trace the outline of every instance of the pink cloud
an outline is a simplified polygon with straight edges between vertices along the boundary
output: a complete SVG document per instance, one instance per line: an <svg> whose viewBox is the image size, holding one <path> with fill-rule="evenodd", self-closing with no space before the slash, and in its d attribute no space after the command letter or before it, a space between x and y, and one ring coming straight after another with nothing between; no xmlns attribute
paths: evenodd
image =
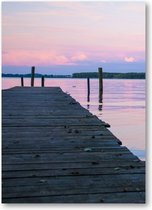
<svg viewBox="0 0 152 210"><path fill-rule="evenodd" d="M88 59L85 53L80 52L78 53L77 53L73 56L71 57L71 61L75 61L73 62L78 61L84 61Z"/></svg>
<svg viewBox="0 0 152 210"><path fill-rule="evenodd" d="M68 58L64 55L61 55L54 52L46 51L26 51L23 50L19 51L10 51L6 54L3 54L2 59L3 65L14 65L16 66L25 65L29 66L27 65L60 65L69 64L70 62Z"/></svg>
<svg viewBox="0 0 152 210"><path fill-rule="evenodd" d="M133 57L125 57L124 60L126 62L135 62L135 58Z"/></svg>
<svg viewBox="0 0 152 210"><path fill-rule="evenodd" d="M38 51L38 50L11 50L6 53L3 52L2 59L3 65L11 65L20 66L24 65L28 66L35 65L39 66L58 65L75 65L78 63L76 62L81 62L87 60L88 58L86 54L82 52L74 53L75 52L71 53L74 55L68 55L67 57L66 53L61 54L61 53L55 51L45 50L47 51L42 50Z"/></svg>

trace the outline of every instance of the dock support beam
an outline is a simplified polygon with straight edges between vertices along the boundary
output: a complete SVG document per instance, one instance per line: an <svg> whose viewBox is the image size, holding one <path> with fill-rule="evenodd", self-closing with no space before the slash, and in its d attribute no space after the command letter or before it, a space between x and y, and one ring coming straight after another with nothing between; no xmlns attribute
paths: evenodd
<svg viewBox="0 0 152 210"><path fill-rule="evenodd" d="M99 80L99 103L102 103L103 93L103 81L102 68L100 67L98 68Z"/></svg>
<svg viewBox="0 0 152 210"><path fill-rule="evenodd" d="M89 103L90 99L90 78L87 78L87 100Z"/></svg>
<svg viewBox="0 0 152 210"><path fill-rule="evenodd" d="M21 77L21 86L24 87L24 79L25 78Z"/></svg>
<svg viewBox="0 0 152 210"><path fill-rule="evenodd" d="M35 72L35 68L36 67L32 66L31 73L31 87L35 86L34 85L34 78Z"/></svg>
<svg viewBox="0 0 152 210"><path fill-rule="evenodd" d="M41 81L41 86L44 87L44 76L42 76Z"/></svg>

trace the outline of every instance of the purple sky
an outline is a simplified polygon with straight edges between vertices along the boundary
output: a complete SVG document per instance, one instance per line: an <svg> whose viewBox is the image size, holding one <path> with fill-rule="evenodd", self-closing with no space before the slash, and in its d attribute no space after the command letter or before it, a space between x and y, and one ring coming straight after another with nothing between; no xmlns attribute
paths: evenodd
<svg viewBox="0 0 152 210"><path fill-rule="evenodd" d="M90 2L5 2L2 3L2 55L3 73L28 73L32 65L36 66L39 73L56 74L70 74L74 72L89 71L97 71L98 66L102 66L104 71L115 72L138 72L145 71L145 4L142 2L95 2Z"/></svg>

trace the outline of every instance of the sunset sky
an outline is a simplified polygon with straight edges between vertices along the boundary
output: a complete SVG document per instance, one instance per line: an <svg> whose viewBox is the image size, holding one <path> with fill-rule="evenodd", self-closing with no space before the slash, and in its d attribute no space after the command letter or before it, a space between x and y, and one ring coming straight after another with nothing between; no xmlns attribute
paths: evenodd
<svg viewBox="0 0 152 210"><path fill-rule="evenodd" d="M102 66L106 72L141 72L145 71L145 6L144 2L95 2L90 2L5 2L2 3L2 55L3 73L28 73L31 66L37 66L39 73L56 74L72 74L73 72L92 71L97 71L98 66Z"/></svg>

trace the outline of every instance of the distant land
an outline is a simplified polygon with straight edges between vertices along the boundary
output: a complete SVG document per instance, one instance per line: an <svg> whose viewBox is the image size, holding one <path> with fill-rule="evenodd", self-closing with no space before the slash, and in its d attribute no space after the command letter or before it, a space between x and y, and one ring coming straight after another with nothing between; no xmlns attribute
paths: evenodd
<svg viewBox="0 0 152 210"><path fill-rule="evenodd" d="M138 73L134 72L124 73L115 73L103 72L103 78L112 79L145 79L145 73ZM98 78L98 72L86 72L81 73L76 73L72 74L72 77L75 78L88 78L86 77L93 78Z"/></svg>
<svg viewBox="0 0 152 210"><path fill-rule="evenodd" d="M43 75L46 78L89 78L98 78L98 72L82 72L80 73L74 73L71 75L56 75L50 74L52 75L45 74L41 74L37 73L35 74L35 78L41 78ZM145 75L144 71L143 73L132 72L126 73L115 73L103 72L103 78L112 79L145 79ZM8 74L2 73L2 77L14 77L18 78L22 77L29 78L31 77L31 74Z"/></svg>
<svg viewBox="0 0 152 210"><path fill-rule="evenodd" d="M43 74L35 73L35 78L41 78L43 76L46 78L70 78L73 76L69 75L54 75L50 74L52 75ZM2 73L2 77L14 77L19 78L17 77L21 78L20 77L30 78L31 76L31 74L8 74Z"/></svg>

